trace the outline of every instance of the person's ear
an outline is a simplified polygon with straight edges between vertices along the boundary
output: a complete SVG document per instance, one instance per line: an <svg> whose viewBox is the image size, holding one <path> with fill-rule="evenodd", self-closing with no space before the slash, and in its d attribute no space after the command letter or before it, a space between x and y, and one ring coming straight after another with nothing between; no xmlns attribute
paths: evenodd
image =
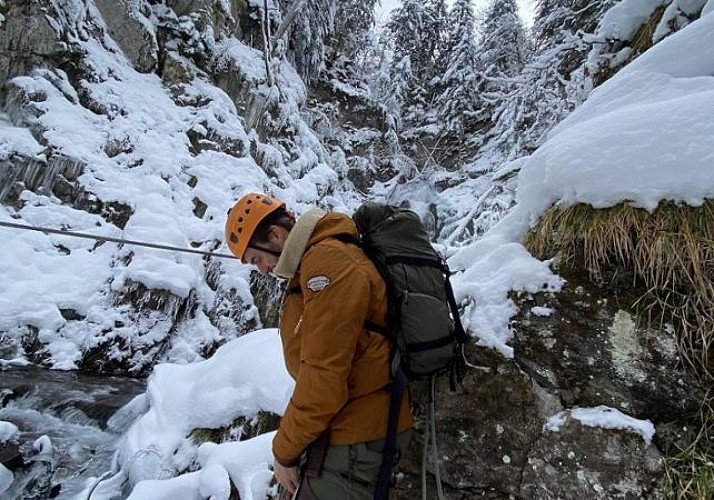
<svg viewBox="0 0 714 500"><path fill-rule="evenodd" d="M280 242L280 226L276 225L271 225L268 229L268 239L270 243L275 244L279 244Z"/></svg>

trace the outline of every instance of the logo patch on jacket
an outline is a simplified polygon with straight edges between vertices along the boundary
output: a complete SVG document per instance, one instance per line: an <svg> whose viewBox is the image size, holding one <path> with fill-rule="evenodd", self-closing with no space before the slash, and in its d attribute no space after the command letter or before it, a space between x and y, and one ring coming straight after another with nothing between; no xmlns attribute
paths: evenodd
<svg viewBox="0 0 714 500"><path fill-rule="evenodd" d="M330 280L327 276L321 275L310 278L307 282L307 286L311 291L315 292L320 291L324 289L332 282Z"/></svg>

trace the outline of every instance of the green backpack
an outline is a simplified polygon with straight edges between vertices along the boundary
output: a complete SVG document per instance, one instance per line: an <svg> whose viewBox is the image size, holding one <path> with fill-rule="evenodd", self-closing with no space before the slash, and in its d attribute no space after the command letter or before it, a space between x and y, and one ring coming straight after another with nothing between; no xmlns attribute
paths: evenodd
<svg viewBox="0 0 714 500"><path fill-rule="evenodd" d="M358 244L375 265L387 285L388 309L386 328L365 321L365 328L381 333L391 339L394 347L392 366L393 385L391 389L388 424L382 460L374 492L374 500L385 500L389 498L391 470L398 460L396 439L400 402L409 381L428 380L429 385L423 441L422 482L422 499L426 498L426 459L429 442L433 444L434 461L438 498L444 499L437 456L434 401L435 377L449 373L452 390L470 365L466 360L464 350L468 337L463 328L449 278L450 272L445 262L433 248L418 215L413 211L373 202L366 202L352 215L361 236L359 240L349 237L340 237L343 241Z"/></svg>
<svg viewBox="0 0 714 500"><path fill-rule="evenodd" d="M375 325L367 325L371 329L376 329L392 340L396 350L394 363L399 363L409 380L421 380L448 373L458 378L462 368L463 348L468 338L461 323L449 278L450 272L445 262L433 248L418 215L413 211L375 202L366 202L352 215L361 237L359 244L368 257L372 260L387 284L388 304L387 329L380 328Z"/></svg>

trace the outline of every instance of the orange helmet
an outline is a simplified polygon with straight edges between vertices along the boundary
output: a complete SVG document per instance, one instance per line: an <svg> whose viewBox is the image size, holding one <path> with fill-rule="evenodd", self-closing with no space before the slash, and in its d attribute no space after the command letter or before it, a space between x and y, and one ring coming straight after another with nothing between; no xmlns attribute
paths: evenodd
<svg viewBox="0 0 714 500"><path fill-rule="evenodd" d="M251 237L261 221L265 219L271 213L285 206L284 202L266 195L255 193L249 193L238 200L228 213L225 229L226 241L231 252L242 261L244 254L248 247Z"/></svg>

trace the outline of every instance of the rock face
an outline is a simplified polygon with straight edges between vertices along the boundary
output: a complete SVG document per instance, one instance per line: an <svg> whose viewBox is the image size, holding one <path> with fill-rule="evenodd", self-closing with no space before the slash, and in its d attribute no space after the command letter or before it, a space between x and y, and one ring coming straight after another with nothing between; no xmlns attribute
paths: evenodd
<svg viewBox="0 0 714 500"><path fill-rule="evenodd" d="M554 297L548 304L553 313L548 316L537 316L538 298L524 302L522 312L518 318L514 343L516 360L525 371L547 390L556 393L566 407L608 405L636 417L659 420L671 418L696 411L703 397L699 384L693 374L684 367L678 356L675 335L666 328L659 330L637 324L639 320L632 312L624 299L609 295L606 290L597 290L586 282L580 286L570 283L563 292Z"/></svg>
<svg viewBox="0 0 714 500"><path fill-rule="evenodd" d="M95 0L95 4L100 11L112 38L120 47L138 71L146 73L155 69L157 65L159 49L155 34L147 17L150 16L151 10L146 2L131 2L119 0Z"/></svg>
<svg viewBox="0 0 714 500"><path fill-rule="evenodd" d="M141 215L134 202L101 190L107 174L130 177L141 168L173 192L168 211L192 224L212 225L238 193L231 192L243 184L222 178L218 189L227 192L224 202L206 177L216 175L204 169L204 176L187 174L182 164L196 160L233 165L230 179L240 179L242 169L264 177L263 162L283 169L286 158L295 159L289 149L278 151L248 134L238 113L252 97L266 95L261 54L234 36L254 29L256 23L245 0L188 2L116 1L111 0L51 2L36 0L0 1L0 129L15 141L0 150L0 202L17 218L22 219L21 211L41 198L46 207L74 210L97 217L91 225L98 233L129 230ZM12 324L1 342L17 355L45 365L54 365L47 338L73 335L81 330L98 340L82 344L72 367L107 372L148 373L153 363L165 357L189 323L207 320L199 335L187 335L197 357L209 356L222 342L258 326L258 318L245 286L236 286L232 276L227 283L221 260L199 263L198 279L186 294L137 279L109 278L103 284L101 310L116 312L114 319L93 323L86 311L65 316L59 307L49 313L58 319L48 330L37 324ZM55 133L46 118L61 107L62 124L87 122L76 127L104 137L85 152L68 153L66 128ZM118 97L142 84L157 91L157 96L169 100L139 108L135 99ZM194 227L182 245L217 249L221 241L198 236ZM157 155L162 140L172 141L171 154L181 155L186 144L185 161L163 165L167 154ZM136 252L114 255L117 270L132 267ZM293 98L300 99L298 92L284 103L264 103L256 120L280 105L297 106ZM65 243L52 246L57 256L70 256L76 249ZM154 127L165 119L176 119L175 131L160 132ZM157 115L150 125L139 123L146 108ZM158 139L142 147L146 130L155 132ZM304 126L286 127L293 140ZM326 154L305 148L311 158ZM271 134L270 141L280 141L281 134ZM276 68L276 79L285 86L280 73ZM181 124L178 115L192 116ZM230 83L219 89L230 73ZM186 196L190 204L175 201ZM261 71L235 71L244 67ZM82 309L81 304L73 304L70 309ZM109 169L98 175L102 164ZM299 120L297 111L290 116Z"/></svg>
<svg viewBox="0 0 714 500"><path fill-rule="evenodd" d="M554 296L521 297L520 312L514 322L514 359L506 360L487 352L492 373L478 373L467 377L457 393L450 393L445 380L437 390L436 415L440 469L447 499L479 498L552 500L561 499L650 499L663 498L660 484L664 466L662 451L669 448L687 418L697 413L704 394L702 383L679 361L672 333L641 326L629 307L631 303L572 275L563 291ZM646 423L653 423L655 431L651 444L631 428L583 425L577 418L566 417L558 430L552 433L546 425L551 417L575 409L607 408ZM418 431L402 464L404 479L397 484L397 499L411 499L421 495L420 470L423 439ZM429 459L428 498L437 498L433 482L433 459ZM423 429L424 422L417 419L417 431Z"/></svg>
<svg viewBox="0 0 714 500"><path fill-rule="evenodd" d="M4 18L0 24L0 83L4 83L8 78L26 73L38 66L45 66L49 62L56 61L67 52L68 47L57 39L55 31L46 15L46 10L39 2L29 1L4 2L5 6L0 5L0 13Z"/></svg>

